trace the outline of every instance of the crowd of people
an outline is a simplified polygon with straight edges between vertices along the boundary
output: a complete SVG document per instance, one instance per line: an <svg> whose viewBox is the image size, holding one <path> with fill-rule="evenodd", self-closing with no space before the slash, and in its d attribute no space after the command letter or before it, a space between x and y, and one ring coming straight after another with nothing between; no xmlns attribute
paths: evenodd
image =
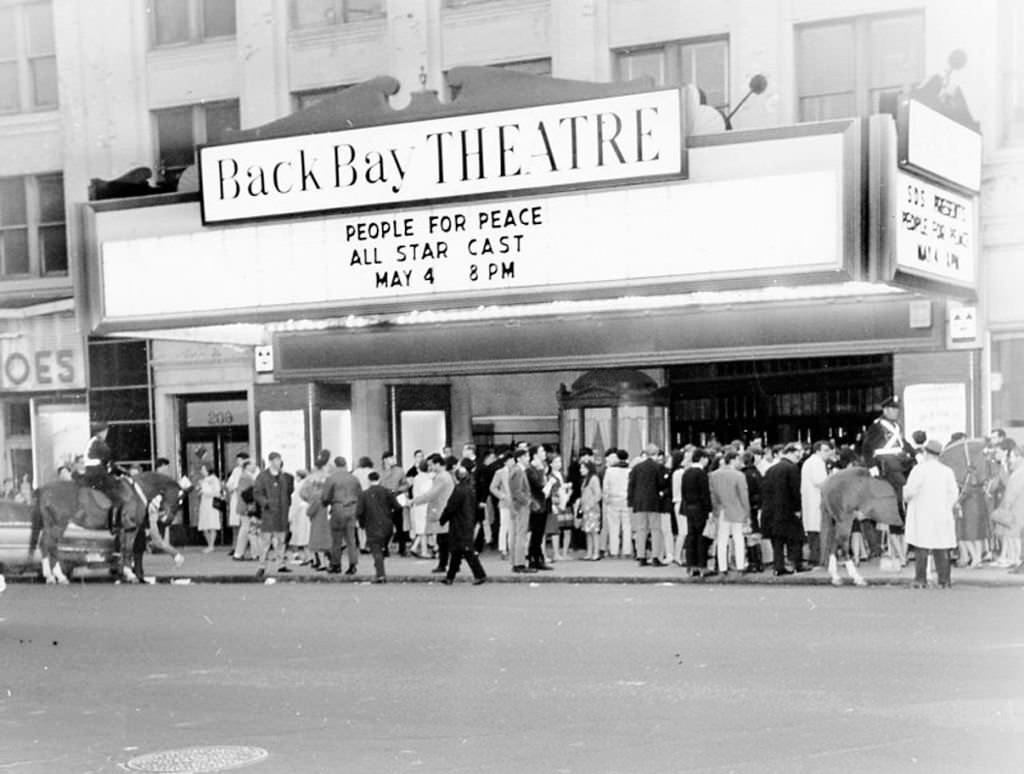
<svg viewBox="0 0 1024 774"><path fill-rule="evenodd" d="M779 577L826 566L835 551L856 561L880 556L894 568L906 567L913 549L916 559L915 585L927 586L931 566L940 586L950 586L950 560L962 567L994 566L1022 573L1022 531L1024 527L1024 450L999 429L989 436L983 465L973 465L959 481L940 459L944 446L918 432L906 439L899 424L900 401L891 397L856 449L822 440L806 446L797 442L765 448L759 441L684 447L666 452L651 443L635 456L622 449L607 449L600 457L585 447L568 463L551 447L521 443L512 448L479 450L468 442L456 458L449 447L428 455L419 450L406 470L391 451L385 452L378 465L364 455L351 470L347 460L322 449L310 471L285 472L280 453L271 452L263 469L243 451L224 480L205 459L182 485L190 490L189 523L205 539L204 553L215 552L218 535L226 528L232 536L230 554L235 561L256 561L261 579L272 563L284 574L297 565L332 574L355 574L361 554L372 555L375 582L385 582L385 558L392 553L436 562L432 570L452 584L465 561L478 585L487 579L478 555L487 549L499 552L514 573L542 573L565 561L634 560L642 567L682 567L695 579L723 574L771 572ZM869 522L854 522L848 542L838 546L822 521L822 490L831 475L856 462L893 486L900 517L876 530ZM31 485L4 480L0 497L32 499ZM170 461L160 458L156 470L170 475ZM166 526L158 537L165 547L171 544ZM965 439L957 432L946 447Z"/></svg>
<svg viewBox="0 0 1024 774"><path fill-rule="evenodd" d="M522 443L513 448L480 450L466 443L457 458L449 447L431 455L417 451L412 465L404 470L389 450L377 465L365 456L350 471L348 461L322 450L312 471L283 472L279 455L272 454L264 471L242 453L224 487L232 525L237 527L233 559L257 561L263 578L273 556L279 572L291 572L289 565L307 565L322 572L355 574L361 553L373 555L375 581L385 582L384 557L394 554L435 561L434 571L451 584L465 560L478 584L487 579L477 555L486 550L498 551L514 573L546 572L565 561L631 560L644 567L683 567L695 579L732 573L788 575L825 567L835 546L822 543L821 490L830 475L858 460L895 487L900 507L899 524L874 529L855 522L848 545L839 547L857 561L879 556L902 568L916 552L916 585L926 585L933 570L941 587L950 585L950 559L962 566L1021 568L1021 530L1024 526L1024 451L998 431L990 438L991 475L984 478L984 517L965 517L964 486L939 459L943 446L919 433L906 440L898 424L899 403L892 399L865 436L862 448L838 447L828 440L763 447L759 442L680 448L666 453L652 443L637 456L620 449L607 449L600 459L586 447L568 464L550 447Z"/></svg>

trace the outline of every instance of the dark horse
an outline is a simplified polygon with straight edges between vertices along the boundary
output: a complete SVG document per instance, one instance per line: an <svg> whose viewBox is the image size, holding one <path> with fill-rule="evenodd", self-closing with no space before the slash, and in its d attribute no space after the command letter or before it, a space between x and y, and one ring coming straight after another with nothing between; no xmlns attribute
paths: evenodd
<svg viewBox="0 0 1024 774"><path fill-rule="evenodd" d="M47 583L68 583L57 553L58 542L70 523L92 530L109 528L115 536L116 572L128 581L137 582L142 576L142 557L144 552L146 531L149 524L149 506L160 495L156 521L161 525L170 523L182 505L182 490L176 481L159 473L142 473L134 481L124 476L120 480L122 504L112 520L107 509L93 501L93 491L76 482L59 481L47 484L37 490L32 512L32 525L29 548L30 558L38 545L42 556L42 571Z"/></svg>

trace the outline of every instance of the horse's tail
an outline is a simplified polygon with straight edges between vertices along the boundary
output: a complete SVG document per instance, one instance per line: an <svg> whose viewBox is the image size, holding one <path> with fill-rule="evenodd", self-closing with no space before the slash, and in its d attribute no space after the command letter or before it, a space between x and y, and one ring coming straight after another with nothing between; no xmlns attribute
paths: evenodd
<svg viewBox="0 0 1024 774"><path fill-rule="evenodd" d="M33 499L31 513L31 524L29 544L29 557L33 556L39 544L40 536L44 525L41 501L41 492L37 490Z"/></svg>

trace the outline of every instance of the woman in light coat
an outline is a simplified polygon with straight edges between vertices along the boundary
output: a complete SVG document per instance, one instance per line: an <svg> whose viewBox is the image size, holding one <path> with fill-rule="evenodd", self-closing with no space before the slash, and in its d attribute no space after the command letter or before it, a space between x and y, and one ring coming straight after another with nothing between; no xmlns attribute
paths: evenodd
<svg viewBox="0 0 1024 774"><path fill-rule="evenodd" d="M421 503L410 506L410 528L414 538L409 550L412 555L424 559L432 558L437 549L433 542L433 533L427 534L427 513L428 507L426 503ZM419 466L419 472L412 479L411 499L415 499L430 491L433 485L433 475L428 469L426 461L422 461Z"/></svg>
<svg viewBox="0 0 1024 774"><path fill-rule="evenodd" d="M920 462L912 470L903 491L907 506L906 541L916 548L916 573L913 588L926 587L928 555L933 556L941 587L949 587L951 582L949 550L956 546L956 528L954 510L959 494L954 471L938 459L943 447L937 440L930 440L925 446Z"/></svg>
<svg viewBox="0 0 1024 774"><path fill-rule="evenodd" d="M203 532L208 546L202 552L209 553L213 552L217 534L221 527L221 513L214 505L214 497L222 497L222 488L220 480L210 466L204 462L199 469L200 480L199 485L199 508L198 529Z"/></svg>

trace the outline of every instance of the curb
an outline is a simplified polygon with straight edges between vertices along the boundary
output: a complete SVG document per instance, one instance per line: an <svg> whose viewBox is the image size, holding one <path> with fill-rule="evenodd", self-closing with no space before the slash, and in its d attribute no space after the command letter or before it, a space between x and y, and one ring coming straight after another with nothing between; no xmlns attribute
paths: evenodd
<svg viewBox="0 0 1024 774"><path fill-rule="evenodd" d="M515 575L488 575L488 583L538 585L566 584L571 585L642 585L730 587L735 586L784 587L832 587L829 576L824 574L797 578L751 577L695 579L687 577L597 576L563 576L548 574L532 574L527 576ZM248 574L152 576L152 583L138 585L189 585L244 584L267 585L266 580L274 580L275 584L312 584L373 585L369 576L325 577L321 575L281 576L270 574L261 579ZM978 578L954 579L953 585L974 588L1024 588L1024 574L1018 579L984 579ZM406 575L387 575L388 584L440 584L442 576ZM909 587L911 579L894 577L890 578L867 578L868 587L890 588ZM5 577L8 585L45 585L41 576L22 574ZM108 577L72 578L71 585L85 584L130 585ZM455 583L470 585L471 575L465 575ZM849 578L844 578L843 587L855 588Z"/></svg>

